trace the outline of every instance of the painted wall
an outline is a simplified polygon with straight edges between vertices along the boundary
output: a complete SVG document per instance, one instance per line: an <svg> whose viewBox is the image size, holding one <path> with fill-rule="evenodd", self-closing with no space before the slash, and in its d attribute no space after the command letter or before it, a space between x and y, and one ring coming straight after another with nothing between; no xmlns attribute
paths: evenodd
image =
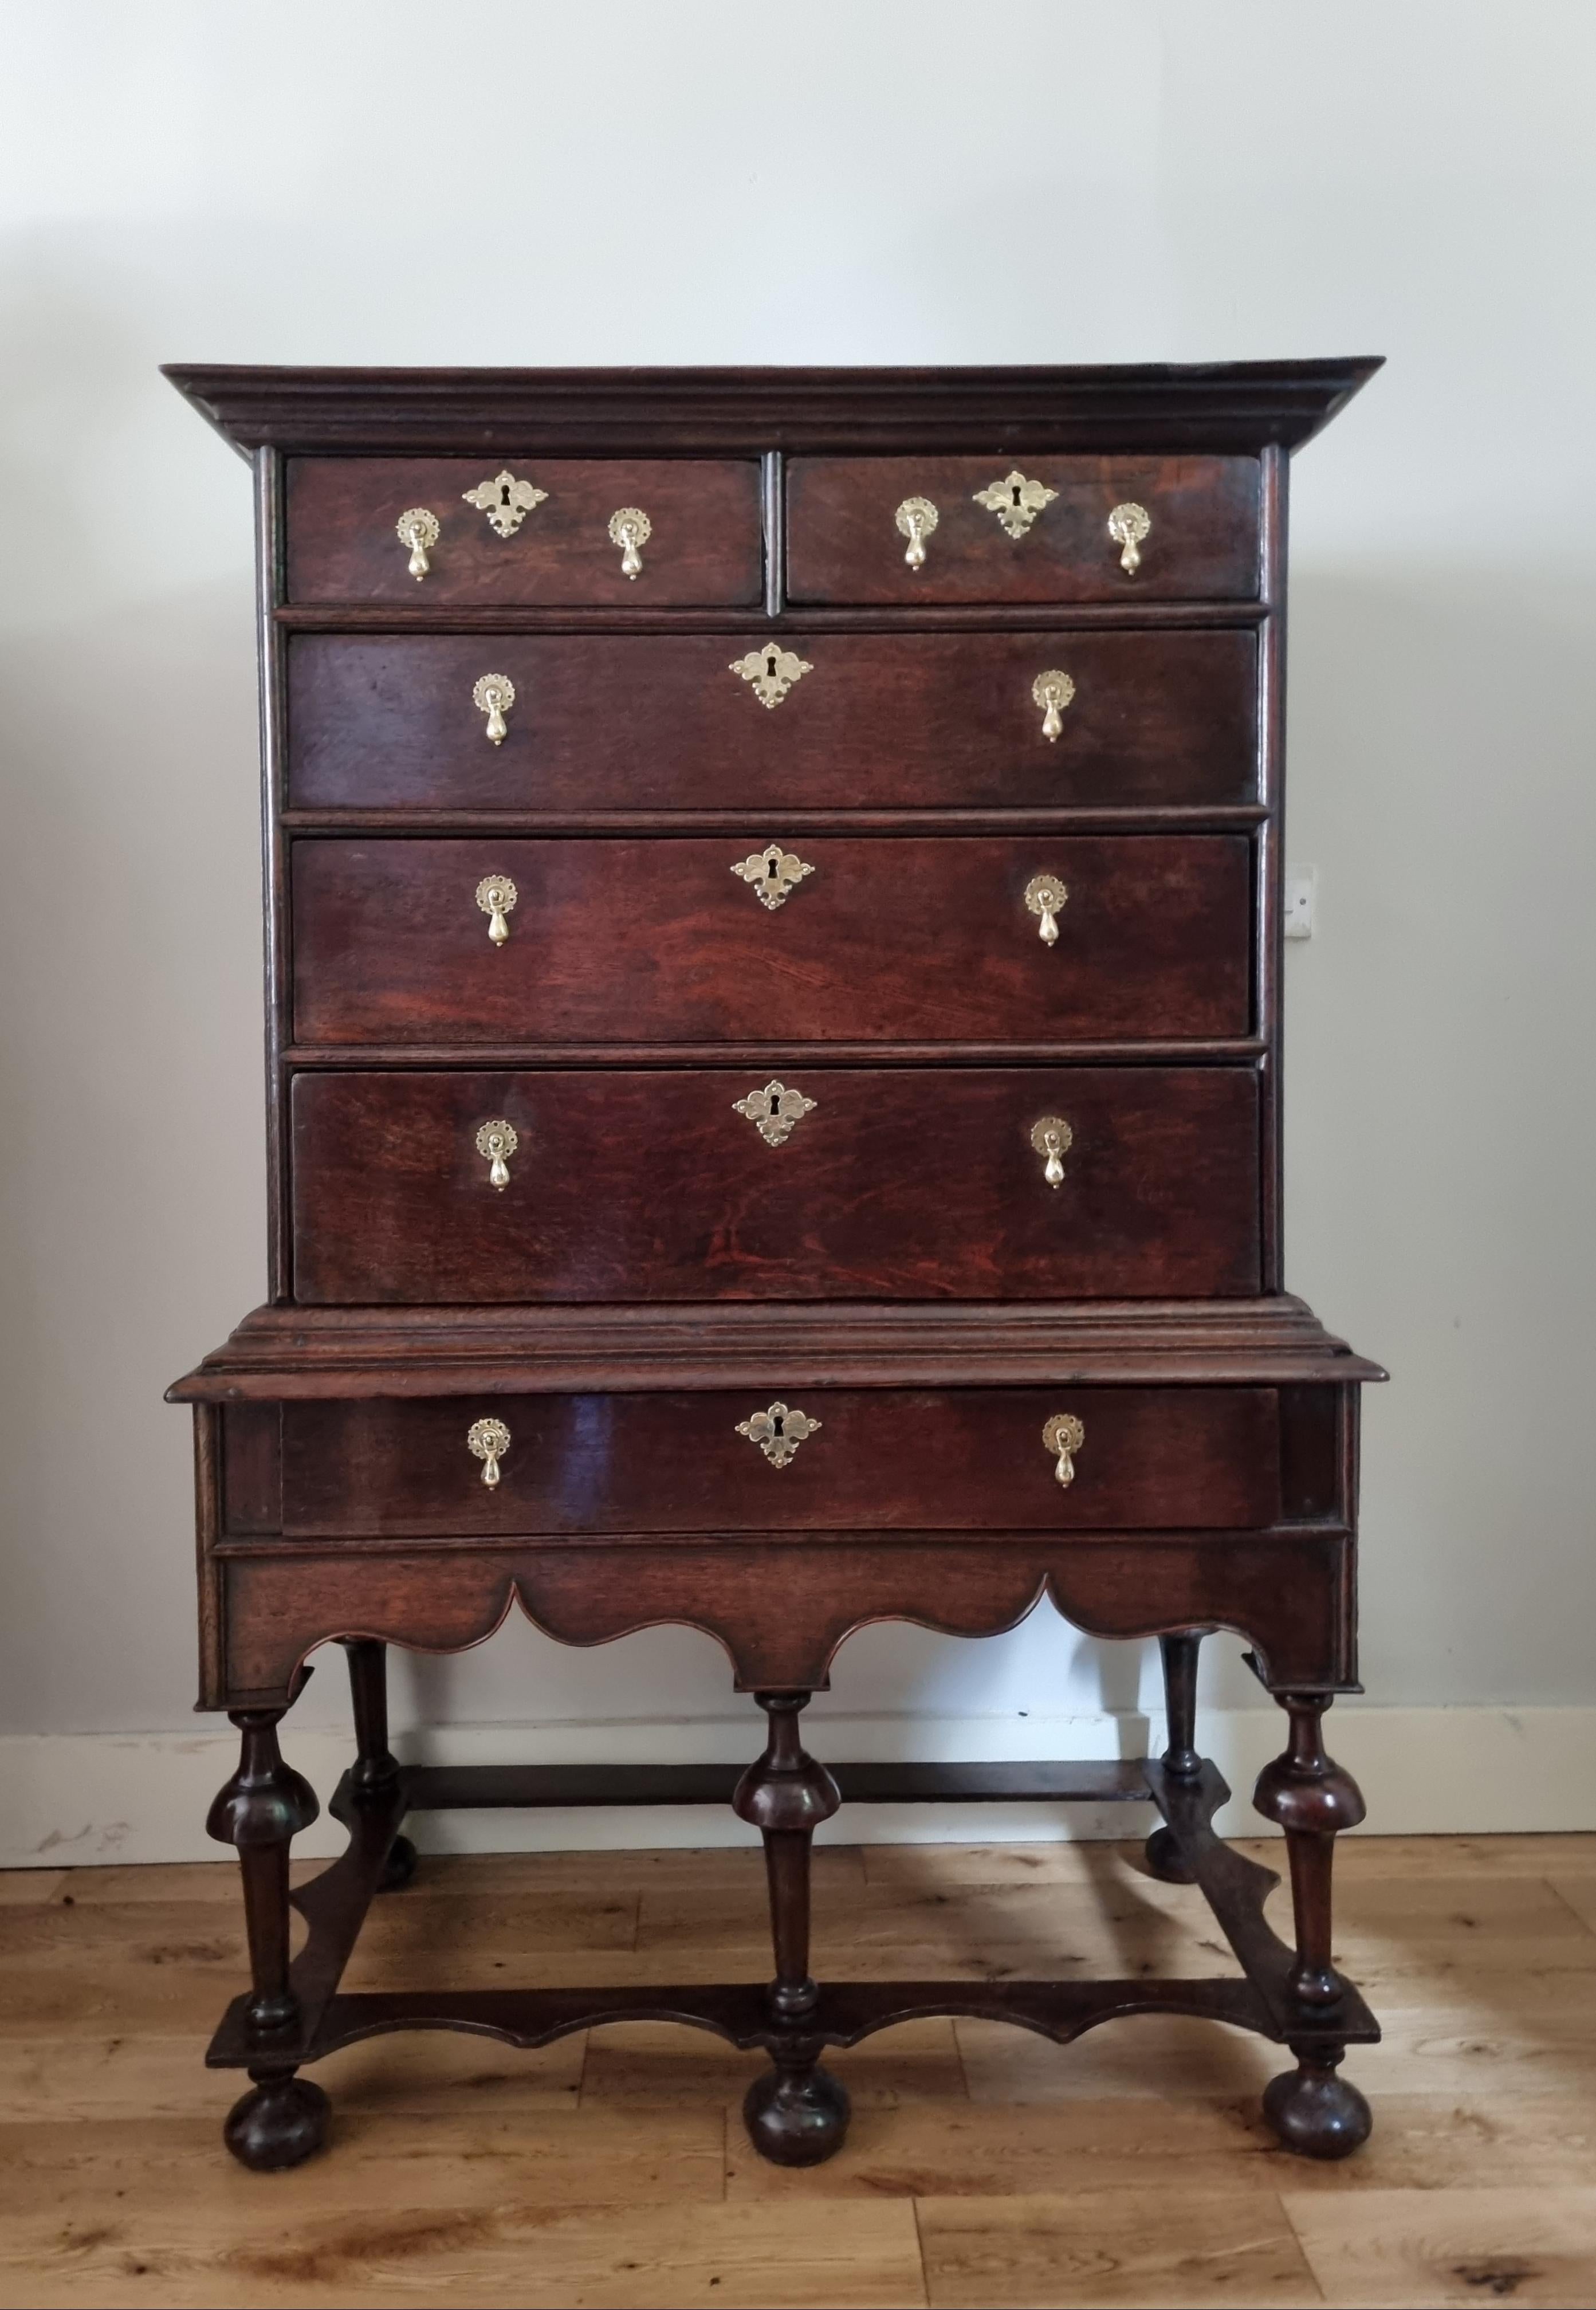
<svg viewBox="0 0 1596 2310"><path fill-rule="evenodd" d="M1296 468L1288 856L1320 872L1319 931L1288 957L1288 1281L1397 1376L1368 1406L1364 1673L1383 1705L1596 1704L1596 1568L1589 1502L1593 1141L1587 1010L1596 979L1592 288L1595 13L1575 0L1512 10L1469 0L1079 5L1071 0L817 0L774 20L724 0L457 0L218 7L198 0L39 0L9 9L3 208L4 942L3 1724L20 1733L180 1731L194 1682L188 1423L160 1394L263 1293L256 721L247 473L155 375L160 360L384 362L1085 361L1386 352L1391 367ZM426 1724L576 1719L588 1754L604 1753L603 1719L702 1719L737 1710L719 1651L683 1630L573 1654L517 1625L481 1655L401 1671L402 1711ZM1043 1618L981 1647L903 1629L868 1632L843 1654L834 1706L862 1713L1001 1719L1136 1706L1144 1663ZM1216 1698L1245 1699L1233 1645L1212 1665ZM299 1715L331 1724L343 1700L324 1674Z"/></svg>

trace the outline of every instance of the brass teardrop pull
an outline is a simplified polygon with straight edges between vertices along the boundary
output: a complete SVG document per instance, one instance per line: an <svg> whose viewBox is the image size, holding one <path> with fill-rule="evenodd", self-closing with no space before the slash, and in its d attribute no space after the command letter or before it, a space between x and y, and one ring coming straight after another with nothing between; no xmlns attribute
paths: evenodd
<svg viewBox="0 0 1596 2310"><path fill-rule="evenodd" d="M1073 1457L1083 1447L1085 1437L1084 1422L1075 1414L1062 1412L1053 1415L1045 1423L1043 1432L1043 1443L1047 1453L1055 1458L1054 1478L1061 1487L1069 1487L1076 1474Z"/></svg>
<svg viewBox="0 0 1596 2310"><path fill-rule="evenodd" d="M1058 942L1059 933L1057 917L1067 901L1068 889L1056 875L1043 873L1033 877L1027 884L1023 899L1028 909L1039 918L1039 938L1050 947Z"/></svg>
<svg viewBox="0 0 1596 2310"><path fill-rule="evenodd" d="M1050 742L1056 741L1062 731L1062 714L1074 698L1075 685L1071 676L1062 670L1053 669L1039 673L1033 682L1031 692L1034 703L1043 710L1042 734Z"/></svg>
<svg viewBox="0 0 1596 2310"><path fill-rule="evenodd" d="M437 517L427 508L412 508L401 514L395 526L396 535L409 551L409 573L419 582L426 577L429 569L429 551L438 544L441 526Z"/></svg>
<svg viewBox="0 0 1596 2310"><path fill-rule="evenodd" d="M487 716L486 736L494 745L502 744L507 734L507 714L515 703L516 692L512 680L503 673L489 673L479 677L473 688L473 700L477 709Z"/></svg>
<svg viewBox="0 0 1596 2310"><path fill-rule="evenodd" d="M508 1159L516 1153L518 1146L518 1136L514 1127L506 1119L499 1118L483 1124L477 1131L475 1142L478 1153L490 1163L490 1183L495 1189L503 1190L509 1183Z"/></svg>
<svg viewBox="0 0 1596 2310"><path fill-rule="evenodd" d="M611 517L608 531L612 543L622 549L622 574L629 579L636 579L643 569L640 548L651 536L651 524L646 512L635 506L619 508Z"/></svg>
<svg viewBox="0 0 1596 2310"><path fill-rule="evenodd" d="M1147 537L1151 527L1150 516L1143 507L1132 500L1115 506L1107 518L1107 528L1112 540L1121 547L1120 564L1126 575L1133 578L1141 563L1140 545Z"/></svg>
<svg viewBox="0 0 1596 2310"><path fill-rule="evenodd" d="M500 1481L499 1463L512 1443L510 1432L503 1421L494 1417L475 1420L468 1429L467 1443L469 1451L482 1463L481 1482L488 1488L497 1487Z"/></svg>
<svg viewBox="0 0 1596 2310"><path fill-rule="evenodd" d="M518 893L516 884L508 876L495 874L483 878L476 887L475 899L480 909L490 916L489 937L495 947L502 947L509 936L507 916L516 905Z"/></svg>
<svg viewBox="0 0 1596 2310"><path fill-rule="evenodd" d="M925 540L936 530L939 521L938 510L934 504L922 497L910 497L898 507L895 517L898 531L908 541L904 559L910 569L917 573L926 564Z"/></svg>
<svg viewBox="0 0 1596 2310"><path fill-rule="evenodd" d="M1065 1176L1063 1157L1072 1144L1072 1131L1068 1123L1061 1117L1049 1116L1038 1119L1030 1129L1029 1139L1033 1151L1044 1157L1044 1177L1046 1184L1055 1189L1063 1185Z"/></svg>

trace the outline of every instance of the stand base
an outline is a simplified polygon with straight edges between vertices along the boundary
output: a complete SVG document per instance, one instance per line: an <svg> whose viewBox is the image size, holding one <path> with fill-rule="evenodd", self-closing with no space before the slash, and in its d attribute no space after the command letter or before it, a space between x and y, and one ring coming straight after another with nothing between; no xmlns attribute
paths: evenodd
<svg viewBox="0 0 1596 2310"><path fill-rule="evenodd" d="M1263 1907L1279 1878L1223 1844L1210 1824L1230 1792L1212 1764L1179 1780L1151 1760L1077 1764L837 1766L831 1769L846 1802L1068 1800L1152 1802L1165 1818L1148 1843L1148 1863L1161 1879L1199 1886L1240 1966L1237 1976L1200 1978L823 1983L800 2025L773 2019L762 1983L574 1989L512 1988L343 1993L338 1986L372 1898L410 1876L414 1850L398 1831L409 1810L728 1802L738 1773L723 1767L403 1767L390 1789L354 1803L343 1785L329 1807L351 1831L344 1855L290 1897L308 1924L308 1939L291 1970L301 2012L298 2030L269 2049L273 2061L302 2065L369 2036L412 2028L461 2029L526 2049L611 2022L665 2019L707 2029L740 2049L763 2048L775 2066L750 2087L743 2111L754 2148L779 2165L819 2164L842 2146L849 2117L846 2091L818 2062L822 2054L908 2019L948 2015L1010 2021L1063 2045L1106 2020L1144 2012L1201 2016L1252 2030L1292 2050L1299 2066L1270 2085L1265 2111L1287 2149L1318 2159L1345 2156L1367 2137L1371 2116L1362 2096L1334 2072L1347 2045L1377 2041L1380 2029L1355 1989L1346 1984L1331 2015L1303 2007L1292 1986L1297 1958L1268 1923ZM328 2106L318 2088L286 2071L265 2071L242 1995L226 2013L207 2055L209 2066L249 2068L256 2084L228 2119L228 2148L257 2171L293 2165L323 2146Z"/></svg>
<svg viewBox="0 0 1596 2310"><path fill-rule="evenodd" d="M806 2167L822 2163L837 2153L846 2139L852 2107L846 2089L831 2073L816 2065L799 2070L783 2064L762 2074L750 2087L743 2101L743 2119L754 2148L768 2161L787 2167Z"/></svg>
<svg viewBox="0 0 1596 2310"><path fill-rule="evenodd" d="M249 2093L234 2105L224 2123L223 2136L227 2148L237 2159L252 2171L281 2171L302 2163L326 2145L332 2108L325 2092L313 2081L291 2074L261 2077Z"/></svg>

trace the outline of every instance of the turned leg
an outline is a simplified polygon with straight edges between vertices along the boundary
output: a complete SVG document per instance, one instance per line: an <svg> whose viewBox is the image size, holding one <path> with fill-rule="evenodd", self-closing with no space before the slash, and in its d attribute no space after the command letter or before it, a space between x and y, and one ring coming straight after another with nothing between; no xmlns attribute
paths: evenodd
<svg viewBox="0 0 1596 2310"><path fill-rule="evenodd" d="M296 2165L324 2145L330 2106L318 2086L297 2076L293 2048L300 2011L290 1978L289 1856L291 1837L317 1818L317 1802L308 1784L282 1762L276 1736L282 1710L232 1713L242 1743L239 1768L213 1802L206 1825L211 1837L235 1845L240 1862L252 1983L246 2015L251 2042L253 2089L230 2113L223 2130L228 2148L247 2166L264 2171Z"/></svg>
<svg viewBox="0 0 1596 2310"><path fill-rule="evenodd" d="M1322 1719L1329 1697L1311 1693L1280 1695L1291 1725L1288 1751L1262 1770L1254 1794L1256 1809L1285 1832L1293 1899L1296 1953L1288 1985L1305 2020L1332 2025L1345 1988L1332 1964L1331 1867L1335 1836L1365 1819L1364 1802L1353 1778L1330 1759L1323 1744ZM1299 2067L1272 2080L1264 2096L1264 2111L1286 2146L1303 2154L1329 2158L1344 2157L1367 2139L1372 2121L1367 2103L1356 2088L1335 2074L1345 2050L1332 2040L1288 2038Z"/></svg>
<svg viewBox="0 0 1596 2310"><path fill-rule="evenodd" d="M348 1663L358 1756L350 1776L350 1791L355 1801L389 1794L399 1774L399 1765L388 1748L386 1645L370 1638L342 1638ZM414 1876L418 1856L412 1842L404 1835L395 1835L378 1890L384 1892L401 1889Z"/></svg>
<svg viewBox="0 0 1596 2310"><path fill-rule="evenodd" d="M791 2033L772 2050L773 2070L754 2080L744 2101L744 2119L756 2149L774 2162L795 2166L820 2163L841 2147L849 2118L848 2095L837 2080L820 2066L820 2042L802 2033L802 2019L813 2010L820 1993L809 1972L811 1841L814 1828L837 1811L841 1800L832 1776L802 1747L798 1716L811 1696L804 1692L756 1694L769 1723L766 1754L743 1775L733 1795L734 1811L761 1831L765 1849L776 1972L767 1994L772 2019Z"/></svg>
<svg viewBox="0 0 1596 2310"><path fill-rule="evenodd" d="M1201 1639L1210 1631L1199 1628L1164 1635L1159 1638L1165 1685L1167 1744L1160 1762L1170 1777L1190 1783L1200 1776L1202 1762L1195 1746L1195 1717L1198 1659ZM1159 1825L1148 1838L1144 1853L1150 1873L1165 1881L1186 1885L1195 1881L1194 1874L1181 1859L1176 1843L1167 1825Z"/></svg>

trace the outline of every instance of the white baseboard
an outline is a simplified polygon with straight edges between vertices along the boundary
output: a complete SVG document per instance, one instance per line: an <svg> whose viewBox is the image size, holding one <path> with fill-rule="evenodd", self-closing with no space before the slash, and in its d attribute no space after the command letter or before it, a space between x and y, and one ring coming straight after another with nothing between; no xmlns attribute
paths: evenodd
<svg viewBox="0 0 1596 2310"><path fill-rule="evenodd" d="M1357 1777L1369 1805L1368 1832L1413 1834L1596 1830L1596 1707L1383 1708L1341 1704L1331 1720L1332 1751ZM207 1807L237 1759L236 1735L210 1730L185 1734L72 1734L0 1737L0 1867L27 1867L221 1859L203 1829ZM1035 1715L963 1718L828 1715L812 1723L810 1742L819 1755L864 1760L1135 1756L1162 1746L1162 1724L1146 1715L1044 1718ZM754 1750L750 1712L700 1720L463 1726L413 1732L395 1741L407 1760L441 1762L745 1762ZM707 1807L419 1815L410 1824L419 1845L430 1851L556 1850L733 1845L753 1838L727 1810ZM820 1834L833 1842L1011 1841L1145 1834L1151 1811L1131 1804L850 1807ZM1219 1817L1228 1834L1267 1834L1246 1800L1258 1768L1283 1745L1279 1710L1202 1711L1199 1738L1238 1794ZM351 1757L348 1733L291 1726L284 1726L283 1752L325 1800ZM301 1854L334 1854L343 1832L325 1814L295 1845Z"/></svg>

